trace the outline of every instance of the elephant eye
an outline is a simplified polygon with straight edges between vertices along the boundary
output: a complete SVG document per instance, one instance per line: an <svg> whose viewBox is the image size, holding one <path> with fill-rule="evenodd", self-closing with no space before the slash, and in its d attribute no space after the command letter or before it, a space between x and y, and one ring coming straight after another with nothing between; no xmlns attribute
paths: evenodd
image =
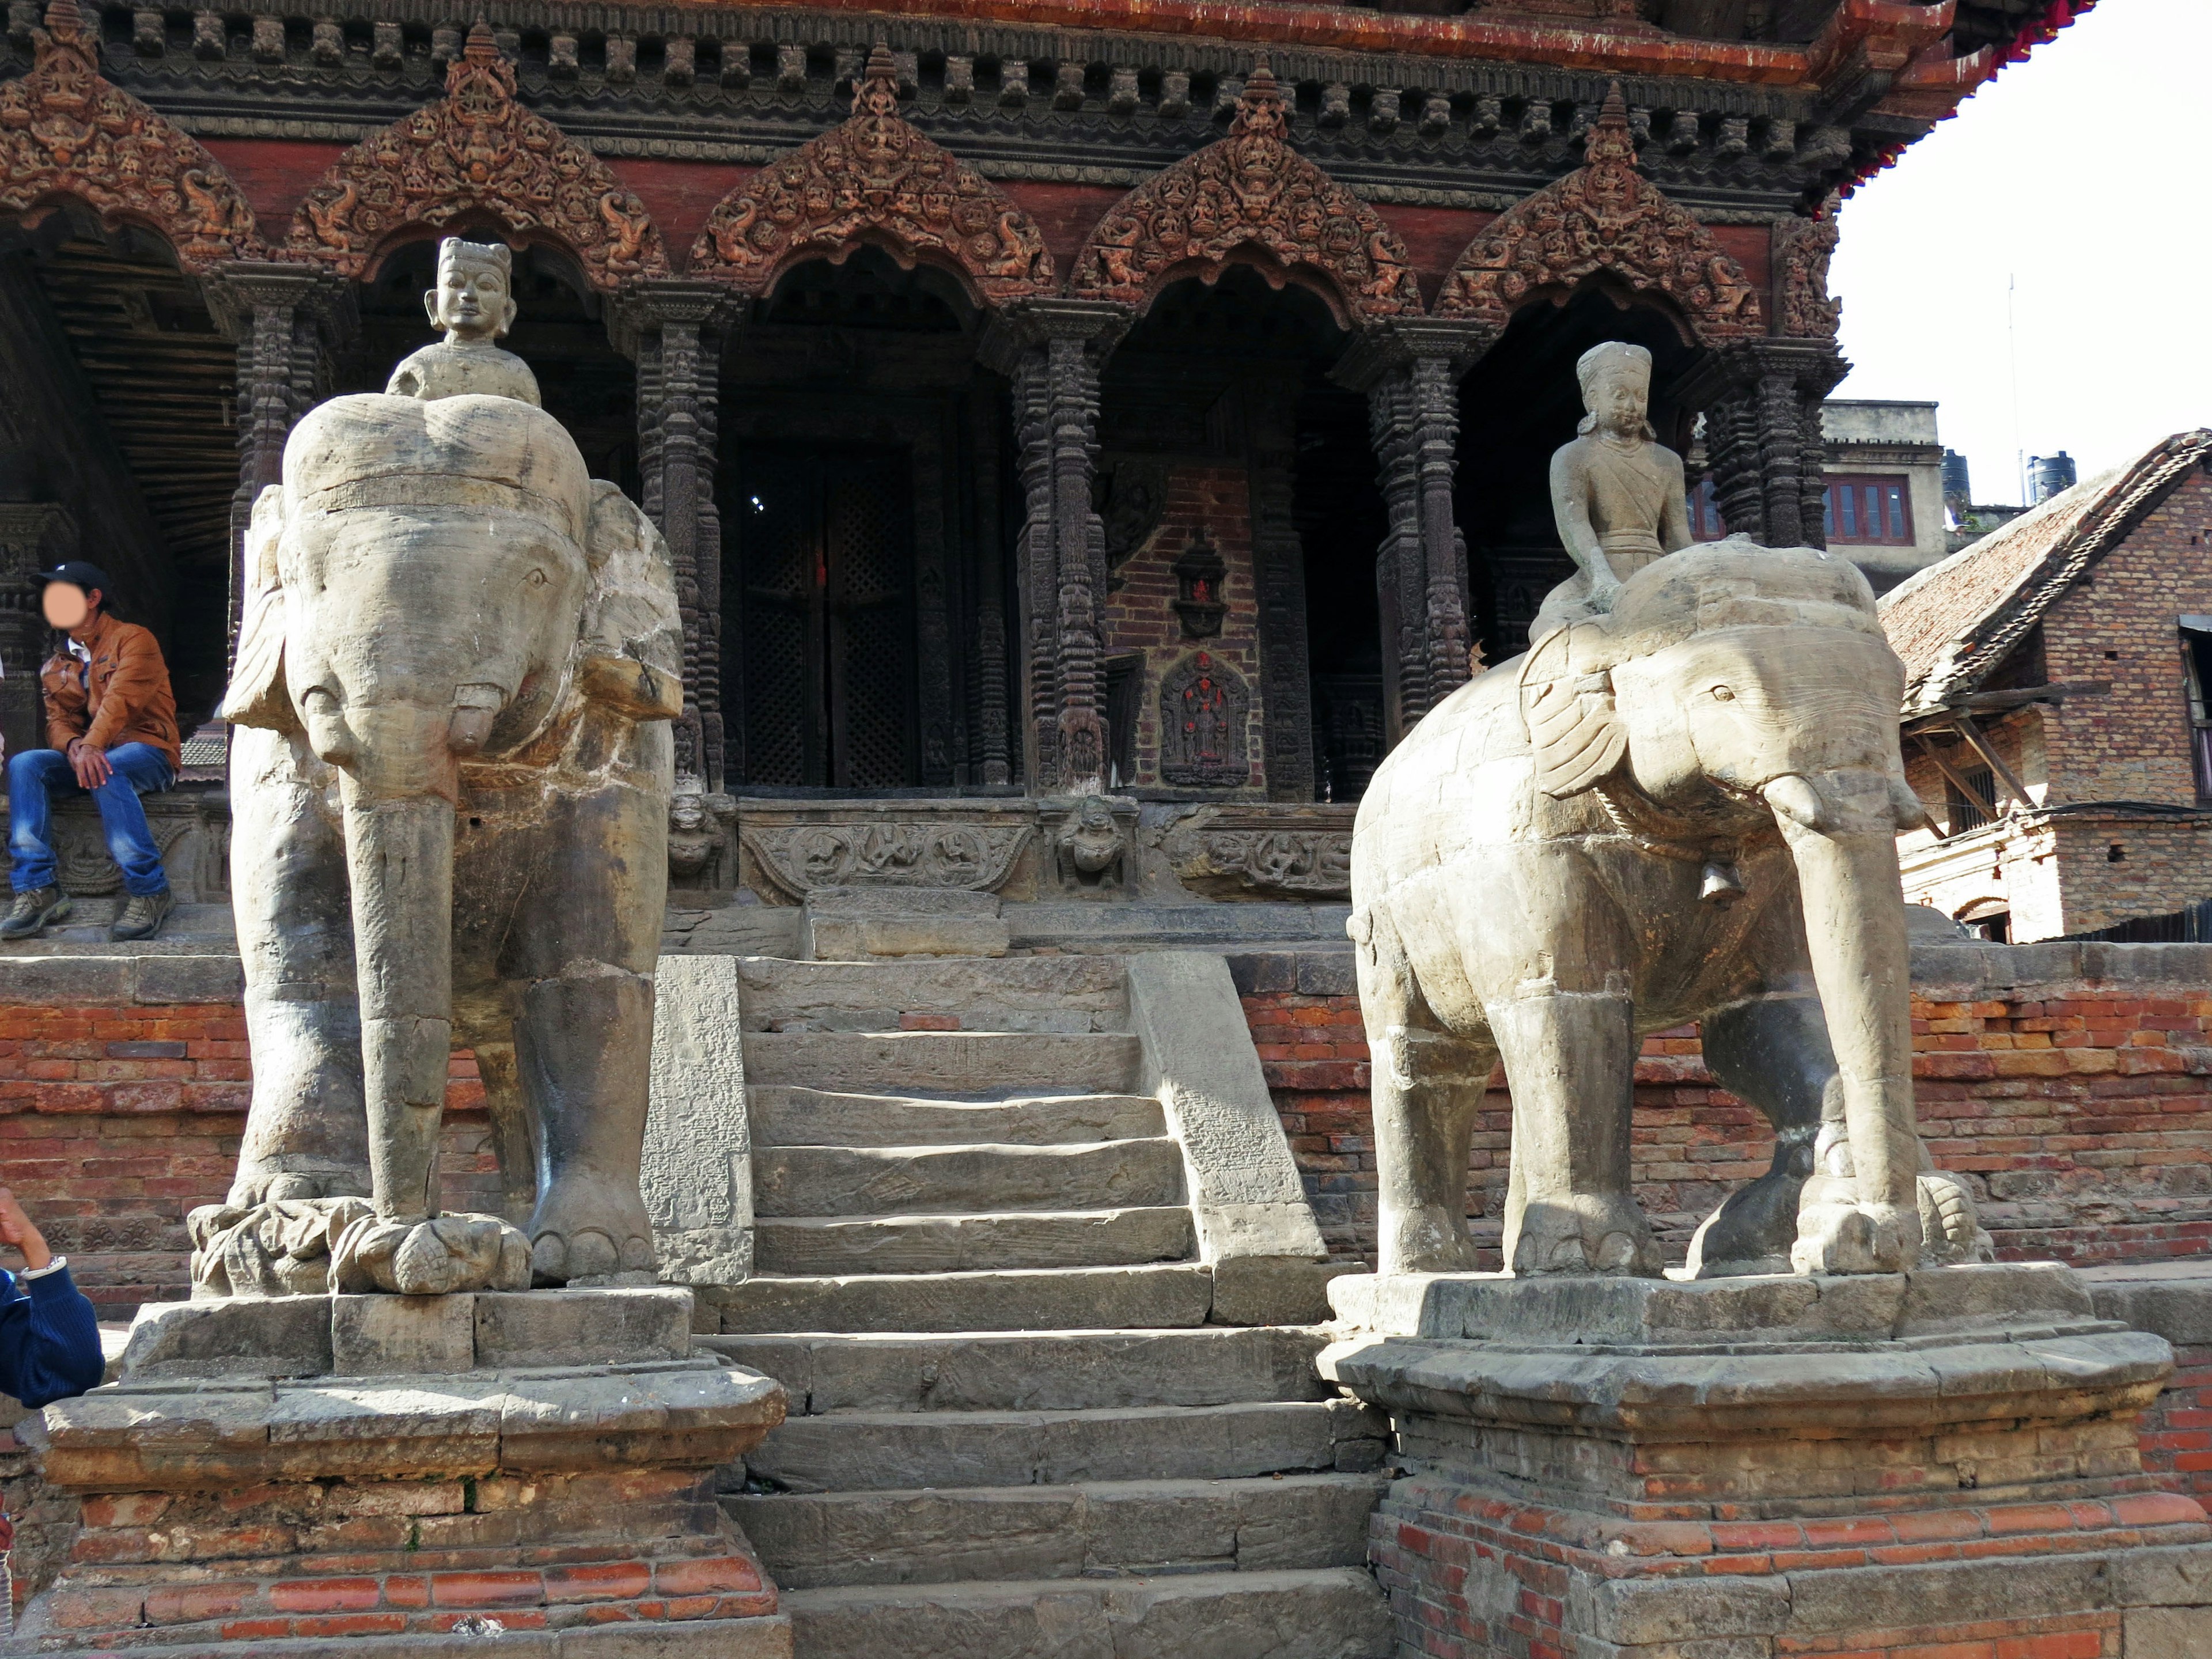
<svg viewBox="0 0 2212 1659"><path fill-rule="evenodd" d="M533 568L529 574L526 579L529 584L534 586L541 586L545 585L549 579L545 572L541 568Z"/></svg>
<svg viewBox="0 0 2212 1659"><path fill-rule="evenodd" d="M1724 684L1720 684L1711 687L1711 695L1716 701L1726 702L1734 700L1735 695L1731 688Z"/></svg>

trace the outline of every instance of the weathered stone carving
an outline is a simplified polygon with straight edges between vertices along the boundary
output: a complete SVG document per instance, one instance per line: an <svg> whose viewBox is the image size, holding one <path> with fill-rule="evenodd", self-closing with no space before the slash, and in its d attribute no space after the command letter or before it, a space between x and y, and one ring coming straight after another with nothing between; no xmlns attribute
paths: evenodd
<svg viewBox="0 0 2212 1659"><path fill-rule="evenodd" d="M519 239L550 238L575 255L593 288L607 291L632 278L665 275L670 268L659 234L640 199L587 149L516 101L515 70L499 52L489 27L480 21L471 29L464 51L447 65L447 95L349 149L307 196L295 215L287 249L292 256L327 264L349 278L368 272L393 233L410 226L445 227L488 214Z"/></svg>
<svg viewBox="0 0 2212 1659"><path fill-rule="evenodd" d="M232 1279L225 1259L265 1204L317 1200L341 1207L368 1188L373 1208L329 1243L331 1288L429 1292L650 1275L654 1246L638 1188L672 781L668 722L680 708L680 648L667 553L656 531L612 485L591 480L569 434L531 402L528 370L490 343L512 319L505 249L447 241L431 301L447 340L410 358L395 380L423 392L335 398L303 418L287 446L283 481L257 501L249 550L250 595L225 716L233 721L234 881L255 1089L230 1204L195 1222L200 1288L254 1291ZM434 1153L450 1051L476 1049L512 1210L530 1209L527 1239L495 1217L439 1216Z"/></svg>
<svg viewBox="0 0 2212 1659"><path fill-rule="evenodd" d="M1242 676L1211 653L1200 650L1182 659L1163 677L1160 691L1160 774L1164 781L1174 785L1206 787L1239 787L1250 782L1248 732L1249 690Z"/></svg>
<svg viewBox="0 0 2212 1659"><path fill-rule="evenodd" d="M34 210L58 196L72 196L91 205L111 228L126 219L149 222L171 241L182 269L197 276L219 261L257 257L262 251L252 210L222 167L200 144L147 105L107 82L99 73L98 39L73 0L52 0L45 11L45 28L32 30L34 57L31 72L0 86L0 210Z"/></svg>
<svg viewBox="0 0 2212 1659"><path fill-rule="evenodd" d="M1622 580L1691 542L1681 458L1658 444L1646 416L1652 358L1644 347L1612 342L1591 349L1578 360L1577 374L1587 412L1576 439L1556 452L1551 465L1550 488L1556 525L1563 545L1577 567L1577 574L1551 591L1529 627L1532 645L1559 628L1609 611Z"/></svg>
<svg viewBox="0 0 2212 1659"><path fill-rule="evenodd" d="M1163 840L1162 848L1178 879L1194 890L1221 898L1343 899L1350 893L1352 807L1241 808L1203 808L1170 830Z"/></svg>
<svg viewBox="0 0 2212 1659"><path fill-rule="evenodd" d="M742 826L739 839L766 876L781 890L799 900L817 889L883 885L993 891L1004 883L1031 833L1031 826L899 822L858 822L848 824L815 823L792 826Z"/></svg>
<svg viewBox="0 0 2212 1659"><path fill-rule="evenodd" d="M1660 293L1679 308L1706 345L1765 332L1759 298L1739 266L1722 250L1700 222L1639 175L1627 109L1616 82L1589 133L1584 167L1518 204L1487 227L1455 262L1438 296L1434 314L1477 319L1502 330L1519 307L1540 297L1563 303L1584 281L1602 276L1626 283L1632 291Z"/></svg>
<svg viewBox="0 0 2212 1659"><path fill-rule="evenodd" d="M1246 80L1228 136L1165 169L1132 192L1096 227L1074 265L1070 290L1074 296L1144 307L1170 280L1220 270L1241 247L1256 246L1288 270L1303 268L1322 274L1350 319L1420 314L1422 306L1409 255L1397 236L1375 210L1288 145L1285 99L1264 63Z"/></svg>
<svg viewBox="0 0 2212 1659"><path fill-rule="evenodd" d="M716 888L728 885L731 872L725 867L725 855L729 850L731 826L736 814L736 801L727 794L708 792L696 776L678 777L669 811L668 863L672 884L692 888Z"/></svg>
<svg viewBox="0 0 2212 1659"><path fill-rule="evenodd" d="M891 52L879 42L854 87L853 118L760 172L714 208L692 250L690 272L730 281L748 293L765 292L790 264L803 258L841 258L864 240L885 241L902 264L933 257L962 272L987 304L1054 291L1054 272L1040 230L1013 199L899 117L898 74Z"/></svg>
<svg viewBox="0 0 2212 1659"><path fill-rule="evenodd" d="M1778 332L1790 337L1834 339L1839 330L1842 302L1828 294L1829 267L1840 235L1834 215L1836 202L1832 198L1817 220L1792 216L1778 222L1773 228L1771 262L1775 273Z"/></svg>
<svg viewBox="0 0 2212 1659"><path fill-rule="evenodd" d="M1630 1187L1628 1107L1641 1035L1698 1019L1715 1079L1768 1115L1778 1133L1773 1169L1730 1195L1699 1231L1691 1261L1703 1277L1752 1272L1870 1273L1974 1257L1987 1248L1962 1187L1934 1171L1915 1132L1905 925L1893 837L1926 816L1904 777L1896 725L1903 671L1880 629L1870 588L1853 567L1810 549L1768 550L1736 538L1662 558L1623 582L1609 614L1563 629L1428 715L1378 769L1356 820L1351 928L1374 1068L1382 1272L1467 1270L1474 1260L1465 1223L1468 1137L1492 1065L1502 1057L1514 1092L1514 1146L1504 1249L1515 1273L1657 1273L1660 1257Z"/></svg>
<svg viewBox="0 0 2212 1659"><path fill-rule="evenodd" d="M1059 877L1064 885L1079 890L1117 888L1124 884L1129 872L1129 833L1136 823L1133 803L1093 795L1082 799L1050 835Z"/></svg>

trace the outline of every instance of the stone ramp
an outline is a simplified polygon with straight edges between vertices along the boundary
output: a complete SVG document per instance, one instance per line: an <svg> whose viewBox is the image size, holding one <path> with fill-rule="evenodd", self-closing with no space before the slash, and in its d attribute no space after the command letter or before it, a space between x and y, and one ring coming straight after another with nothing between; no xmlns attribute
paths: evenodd
<svg viewBox="0 0 2212 1659"><path fill-rule="evenodd" d="M746 1487L723 1498L787 1595L799 1659L1157 1656L1157 1659L1376 1659L1390 1651L1387 1611L1364 1563L1367 1518L1383 1490L1384 1422L1318 1382L1310 1279L1248 1277L1226 1297L1200 1245L1188 1150L1152 1082L1159 1067L1131 1016L1125 965L1115 958L1043 957L825 963L751 958L739 965L756 1200L757 1276L712 1292L721 1333L702 1342L785 1382L792 1416L749 1462Z"/></svg>

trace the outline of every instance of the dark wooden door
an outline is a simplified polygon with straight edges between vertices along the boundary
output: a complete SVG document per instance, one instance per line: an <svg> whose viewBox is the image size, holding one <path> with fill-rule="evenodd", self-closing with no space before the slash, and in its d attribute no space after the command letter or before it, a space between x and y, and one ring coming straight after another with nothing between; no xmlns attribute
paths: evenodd
<svg viewBox="0 0 2212 1659"><path fill-rule="evenodd" d="M748 446L741 453L733 503L740 594L747 783L883 790L918 783L910 460L903 452Z"/></svg>

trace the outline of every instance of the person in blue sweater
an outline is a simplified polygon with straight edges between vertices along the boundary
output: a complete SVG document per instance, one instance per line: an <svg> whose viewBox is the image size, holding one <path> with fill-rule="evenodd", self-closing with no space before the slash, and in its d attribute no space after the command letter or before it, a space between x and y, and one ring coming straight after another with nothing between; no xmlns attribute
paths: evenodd
<svg viewBox="0 0 2212 1659"><path fill-rule="evenodd" d="M33 1408L84 1393L102 1382L104 1361L94 1308L72 1283L64 1257L55 1256L11 1191L0 1186L0 1240L19 1249L27 1266L21 1273L0 1273L6 1281L5 1296L0 1296L0 1390Z"/></svg>

